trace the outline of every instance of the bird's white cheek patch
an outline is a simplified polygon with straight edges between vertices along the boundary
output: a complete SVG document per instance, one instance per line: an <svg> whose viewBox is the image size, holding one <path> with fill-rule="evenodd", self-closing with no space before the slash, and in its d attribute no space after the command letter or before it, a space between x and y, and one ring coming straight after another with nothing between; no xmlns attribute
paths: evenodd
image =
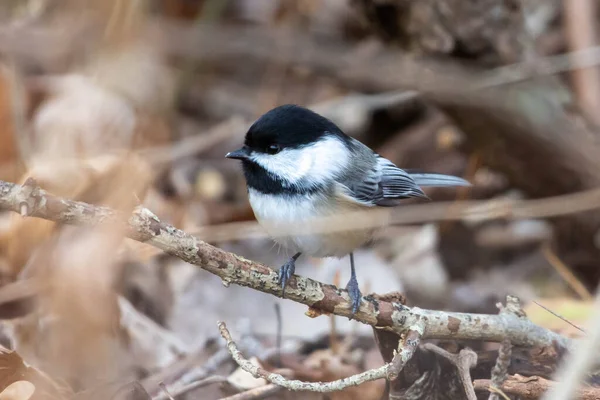
<svg viewBox="0 0 600 400"><path fill-rule="evenodd" d="M318 184L325 183L329 181L347 166L349 158L349 154L348 150L340 140L334 137L328 137L311 145L296 149L286 149L277 154L273 155L258 153L252 154L252 159L266 170L275 175L293 184L305 179Z"/></svg>
<svg viewBox="0 0 600 400"><path fill-rule="evenodd" d="M350 159L350 152L344 143L339 139L335 137L329 137L319 141L304 150L309 150L312 157L312 162L309 173L310 179L318 183L324 183L330 181L346 168Z"/></svg>
<svg viewBox="0 0 600 400"><path fill-rule="evenodd" d="M300 151L300 155L298 163L298 167L297 171L299 177L303 178L308 175L312 168L314 163L314 158L312 154L308 151Z"/></svg>

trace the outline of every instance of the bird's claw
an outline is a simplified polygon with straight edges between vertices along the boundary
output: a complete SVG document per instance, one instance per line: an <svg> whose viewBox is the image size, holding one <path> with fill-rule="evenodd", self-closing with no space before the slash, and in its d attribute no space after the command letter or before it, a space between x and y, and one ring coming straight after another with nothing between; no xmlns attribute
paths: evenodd
<svg viewBox="0 0 600 400"><path fill-rule="evenodd" d="M278 273L279 277L279 283L282 289L282 298L285 294L285 289L289 280L295 272L295 259L292 258L286 262L283 266L281 266Z"/></svg>
<svg viewBox="0 0 600 400"><path fill-rule="evenodd" d="M346 287L350 298L352 308L351 309L353 316L357 312L360 306L362 298L362 294L359 289L358 283L356 279L351 279L348 283Z"/></svg>

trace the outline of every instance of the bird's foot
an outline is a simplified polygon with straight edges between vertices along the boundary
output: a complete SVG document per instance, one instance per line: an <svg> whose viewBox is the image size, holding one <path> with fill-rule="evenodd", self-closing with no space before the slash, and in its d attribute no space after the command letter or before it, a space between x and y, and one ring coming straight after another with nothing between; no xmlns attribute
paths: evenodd
<svg viewBox="0 0 600 400"><path fill-rule="evenodd" d="M354 315L358 310L360 306L362 298L362 294L359 289L358 283L354 275L347 284L346 289L349 295L352 307L352 315Z"/></svg>
<svg viewBox="0 0 600 400"><path fill-rule="evenodd" d="M296 258L292 257L282 266L280 268L278 273L279 277L279 283L282 289L282 298L285 294L285 289L289 280L295 272L295 266Z"/></svg>

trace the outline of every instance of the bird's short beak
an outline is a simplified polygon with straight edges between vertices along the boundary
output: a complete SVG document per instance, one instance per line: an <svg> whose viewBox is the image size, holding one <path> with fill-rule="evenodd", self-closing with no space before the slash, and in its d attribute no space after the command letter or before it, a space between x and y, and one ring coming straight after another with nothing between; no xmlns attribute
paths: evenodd
<svg viewBox="0 0 600 400"><path fill-rule="evenodd" d="M250 154L249 148L245 146L237 150L227 153L225 157L228 158L233 159L237 159L241 160L248 159Z"/></svg>

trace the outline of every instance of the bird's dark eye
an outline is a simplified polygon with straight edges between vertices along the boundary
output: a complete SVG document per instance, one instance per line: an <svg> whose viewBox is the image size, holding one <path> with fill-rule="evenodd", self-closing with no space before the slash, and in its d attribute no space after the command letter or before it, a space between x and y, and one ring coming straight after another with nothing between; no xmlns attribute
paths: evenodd
<svg viewBox="0 0 600 400"><path fill-rule="evenodd" d="M280 146L275 144L271 144L273 145L269 145L266 149L266 152L271 155L276 154L280 151Z"/></svg>

